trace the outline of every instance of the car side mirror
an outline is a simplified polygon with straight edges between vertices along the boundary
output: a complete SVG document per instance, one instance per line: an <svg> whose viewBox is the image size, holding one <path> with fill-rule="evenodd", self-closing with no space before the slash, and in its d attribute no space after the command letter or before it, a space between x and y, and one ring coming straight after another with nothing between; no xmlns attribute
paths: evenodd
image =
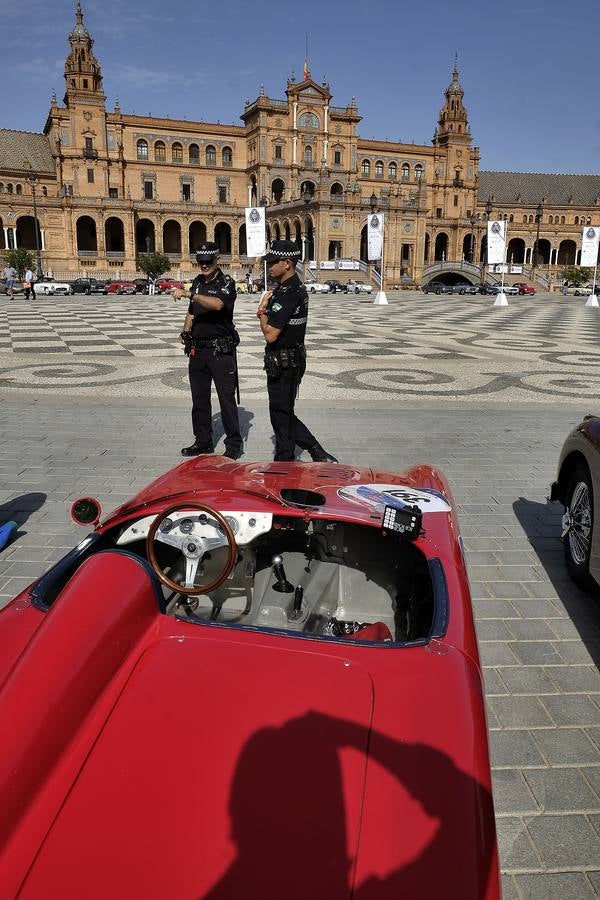
<svg viewBox="0 0 600 900"><path fill-rule="evenodd" d="M82 526L97 525L100 519L101 511L101 506L98 500L94 498L84 497L74 501L70 509L71 518L74 523Z"/></svg>

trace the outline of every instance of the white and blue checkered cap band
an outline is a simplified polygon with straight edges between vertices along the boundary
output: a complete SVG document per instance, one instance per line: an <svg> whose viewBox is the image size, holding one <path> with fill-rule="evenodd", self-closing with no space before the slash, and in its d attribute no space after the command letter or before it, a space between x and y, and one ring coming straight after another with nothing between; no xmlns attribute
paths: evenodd
<svg viewBox="0 0 600 900"><path fill-rule="evenodd" d="M299 249L294 251L290 250L279 251L270 249L266 255L272 257L277 257L283 259L289 259L297 257L300 257L301 253Z"/></svg>

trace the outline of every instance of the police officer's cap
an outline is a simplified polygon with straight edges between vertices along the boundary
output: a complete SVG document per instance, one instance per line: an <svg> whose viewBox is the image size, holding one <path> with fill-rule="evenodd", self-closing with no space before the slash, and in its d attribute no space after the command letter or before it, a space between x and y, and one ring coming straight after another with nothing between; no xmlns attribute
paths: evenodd
<svg viewBox="0 0 600 900"><path fill-rule="evenodd" d="M275 240L271 242L269 251L262 257L263 261L269 262L273 262L284 259L289 259L295 261L300 260L301 252L296 243L288 240Z"/></svg>
<svg viewBox="0 0 600 900"><path fill-rule="evenodd" d="M219 250L216 243L209 241L204 241L196 251L196 259L198 263L205 262L212 262L219 254Z"/></svg>

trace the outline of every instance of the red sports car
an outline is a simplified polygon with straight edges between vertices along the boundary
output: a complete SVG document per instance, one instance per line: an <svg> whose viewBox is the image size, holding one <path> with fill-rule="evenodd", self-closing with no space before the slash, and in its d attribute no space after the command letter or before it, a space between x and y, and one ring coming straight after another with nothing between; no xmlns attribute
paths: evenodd
<svg viewBox="0 0 600 900"><path fill-rule="evenodd" d="M4 723L0 764L0 897L102 900L106 898L312 900L403 898L414 900L498 900L500 892L482 680L463 553L453 500L443 475L426 465L398 473L318 463L238 463L203 455L174 468L97 525L98 505L88 497L73 504L74 519L96 527L71 552L0 613L0 720Z"/></svg>

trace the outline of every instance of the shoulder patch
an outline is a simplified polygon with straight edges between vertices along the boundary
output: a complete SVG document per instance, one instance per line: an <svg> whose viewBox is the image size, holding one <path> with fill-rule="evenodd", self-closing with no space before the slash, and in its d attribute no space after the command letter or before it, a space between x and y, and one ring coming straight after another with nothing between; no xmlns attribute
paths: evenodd
<svg viewBox="0 0 600 900"><path fill-rule="evenodd" d="M273 312L276 312L282 309L282 305L276 302L273 304L271 308Z"/></svg>

